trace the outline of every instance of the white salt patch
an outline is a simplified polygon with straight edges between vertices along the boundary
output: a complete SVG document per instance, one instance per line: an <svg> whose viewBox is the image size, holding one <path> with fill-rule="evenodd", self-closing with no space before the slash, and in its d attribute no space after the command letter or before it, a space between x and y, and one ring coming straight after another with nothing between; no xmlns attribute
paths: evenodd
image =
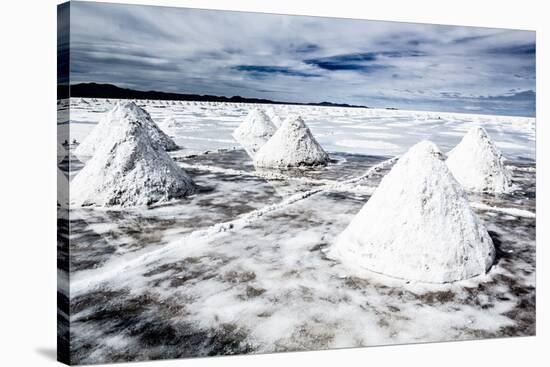
<svg viewBox="0 0 550 367"><path fill-rule="evenodd" d="M71 198L74 205L81 206L133 206L148 205L184 196L195 191L194 183L187 173L172 160L159 144L153 141L149 134L150 117L140 108L131 102L117 105L113 114L116 118L110 119L110 125L101 138L93 156L71 182Z"/></svg>
<svg viewBox="0 0 550 367"><path fill-rule="evenodd" d="M356 129L379 130L390 130L390 127L386 126L370 124L360 124L356 126L353 127Z"/></svg>
<svg viewBox="0 0 550 367"><path fill-rule="evenodd" d="M276 130L276 128L267 115L263 111L256 109L252 109L241 124L233 132L233 136L245 149L250 156L253 158L260 148L272 137Z"/></svg>
<svg viewBox="0 0 550 367"><path fill-rule="evenodd" d="M232 143L234 143L234 140L224 139L220 139L204 137L187 136L185 135L183 136L182 135L178 136L179 139L192 140L206 141L213 142Z"/></svg>
<svg viewBox="0 0 550 367"><path fill-rule="evenodd" d="M329 156L315 139L301 117L296 115L286 119L278 130L258 152L254 159L254 165L261 167L291 167L304 166L323 165L328 162Z"/></svg>
<svg viewBox="0 0 550 367"><path fill-rule="evenodd" d="M525 167L511 166L506 167L511 170L522 172L536 172L536 168L534 167Z"/></svg>
<svg viewBox="0 0 550 367"><path fill-rule="evenodd" d="M431 283L443 283L466 279L485 273L493 263L495 250L492 241L484 227L469 206L465 192L449 171L438 148L431 142L423 141L410 149L383 179L375 192L328 252L329 256L341 261L352 269L364 269L398 278Z"/></svg>
<svg viewBox="0 0 550 367"><path fill-rule="evenodd" d="M337 141L334 143L339 146L354 148L380 149L381 150L387 149L388 150L397 150L401 147L395 144L387 142L370 140L356 140L351 139L347 140L343 140Z"/></svg>
<svg viewBox="0 0 550 367"><path fill-rule="evenodd" d="M484 192L505 193L511 191L512 187L511 176L509 172L504 165L504 161L502 155L488 136L485 130L481 127L473 127L469 131L458 145L448 154L447 165L456 179L463 185L466 190L476 192Z"/></svg>
<svg viewBox="0 0 550 367"><path fill-rule="evenodd" d="M400 137L400 135L392 133L380 132L376 132L372 132L360 133L356 133L357 136L364 136L368 138L387 139L395 139Z"/></svg>
<svg viewBox="0 0 550 367"><path fill-rule="evenodd" d="M481 203L471 203L471 207L482 210L494 211L503 213L508 214L515 217L536 218L536 214L527 210L520 209L516 208L503 208L499 207L491 206Z"/></svg>

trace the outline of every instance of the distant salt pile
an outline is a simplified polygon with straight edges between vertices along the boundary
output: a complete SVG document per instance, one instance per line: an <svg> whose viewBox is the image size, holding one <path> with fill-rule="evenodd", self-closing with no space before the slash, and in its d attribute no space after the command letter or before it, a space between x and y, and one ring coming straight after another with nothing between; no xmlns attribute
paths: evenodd
<svg viewBox="0 0 550 367"><path fill-rule="evenodd" d="M265 112L257 109L253 109L248 114L245 119L233 132L233 136L245 149L249 155L253 158L260 148L272 137L276 130L275 126L268 117Z"/></svg>
<svg viewBox="0 0 550 367"><path fill-rule="evenodd" d="M179 148L172 139L162 131L152 119L148 112L138 106L133 102L119 102L104 116L98 124L80 145L75 149L75 155L88 156L92 156L98 146L102 144L105 136L114 124L121 119L131 119L143 122L145 128L154 143L157 144L167 151L177 150Z"/></svg>
<svg viewBox="0 0 550 367"><path fill-rule="evenodd" d="M181 127L181 123L174 118L173 116L168 116L170 117L165 118L162 123L161 126L166 129L171 131L180 127Z"/></svg>
<svg viewBox="0 0 550 367"><path fill-rule="evenodd" d="M329 250L327 255L357 270L364 269L402 279L434 283L446 283L470 278L485 273L493 263L495 250L487 231L470 207L464 190L451 174L444 161L444 157L436 145L427 140L415 145L403 156L383 179L373 195L363 207Z"/></svg>
<svg viewBox="0 0 550 367"><path fill-rule="evenodd" d="M282 124L273 136L258 152L254 158L254 165L261 167L276 167L283 168L303 166L325 165L329 159L328 155L314 138L311 132L300 116L289 116Z"/></svg>
<svg viewBox="0 0 550 367"><path fill-rule="evenodd" d="M183 169L177 165L149 134L151 119L132 103L119 105L113 114L117 117L110 119L110 125L96 148L93 156L71 182L71 197L73 205L84 206L119 206L123 207L149 205L188 195L195 191L195 186L192 180Z"/></svg>
<svg viewBox="0 0 550 367"><path fill-rule="evenodd" d="M461 142L448 154L447 164L453 175L464 187L467 191L480 192L505 193L510 191L512 187L511 177L510 172L506 169L502 155L485 131L482 127L472 127L463 138Z"/></svg>

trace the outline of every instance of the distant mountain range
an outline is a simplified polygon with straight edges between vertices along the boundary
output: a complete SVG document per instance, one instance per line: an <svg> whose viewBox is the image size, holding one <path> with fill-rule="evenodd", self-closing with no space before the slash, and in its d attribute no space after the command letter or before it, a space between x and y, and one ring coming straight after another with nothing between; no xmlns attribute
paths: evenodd
<svg viewBox="0 0 550 367"><path fill-rule="evenodd" d="M275 104L306 105L315 106L343 107L354 108L368 108L367 106L336 103L329 102L311 103L302 103L275 101L265 99L253 98L249 98L238 96L229 97L209 95L187 94L174 93L154 91L142 91L119 87L111 84L84 83L76 84L70 86L70 97L93 98L134 99L168 100L187 101L223 102L242 103ZM58 85L58 98L69 95L68 85Z"/></svg>

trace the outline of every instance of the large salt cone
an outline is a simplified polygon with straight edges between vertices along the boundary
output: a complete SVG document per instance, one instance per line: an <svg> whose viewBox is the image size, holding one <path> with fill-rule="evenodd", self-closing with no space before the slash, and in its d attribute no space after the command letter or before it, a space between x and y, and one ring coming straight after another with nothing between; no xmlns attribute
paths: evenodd
<svg viewBox="0 0 550 367"><path fill-rule="evenodd" d="M247 152L252 159L260 148L272 137L276 130L276 128L267 115L263 111L256 109L252 109L248 114L245 119L233 132L233 136L243 147Z"/></svg>
<svg viewBox="0 0 550 367"><path fill-rule="evenodd" d="M159 147L167 151L171 151L180 149L171 138L162 131L152 119L148 112L138 106L133 102L126 101L117 103L100 121L98 124L85 139L75 150L75 154L81 156L92 156L97 148L101 144L112 125L118 121L123 119L142 122L146 131L150 136L153 143Z"/></svg>
<svg viewBox="0 0 550 367"><path fill-rule="evenodd" d="M259 167L290 168L288 167L310 166L323 165L328 162L329 156L315 139L311 132L300 116L289 116L282 124L273 136L258 152L254 158L254 164Z"/></svg>
<svg viewBox="0 0 550 367"><path fill-rule="evenodd" d="M192 180L183 169L176 164L164 150L158 147L158 143L154 142L149 134L147 116L136 112L133 104L118 106L117 114L125 118L111 119L111 125L104 136L101 145L97 146L93 156L71 182L71 201L73 205L82 206L119 206L123 207L149 205L168 201L175 198L179 198L195 192L195 186Z"/></svg>
<svg viewBox="0 0 550 367"><path fill-rule="evenodd" d="M375 192L328 251L328 256L339 260L353 270L360 271L364 269L394 277L413 281L443 283L463 280L485 273L493 264L495 253L493 243L487 231L470 207L464 190L451 174L445 163L443 155L433 142L423 141L412 147L395 165L383 179Z"/></svg>
<svg viewBox="0 0 550 367"><path fill-rule="evenodd" d="M466 190L474 192L505 193L510 191L512 187L511 176L504 164L502 155L485 131L482 127L472 127L463 138L461 142L448 154L447 165L456 179L463 185Z"/></svg>

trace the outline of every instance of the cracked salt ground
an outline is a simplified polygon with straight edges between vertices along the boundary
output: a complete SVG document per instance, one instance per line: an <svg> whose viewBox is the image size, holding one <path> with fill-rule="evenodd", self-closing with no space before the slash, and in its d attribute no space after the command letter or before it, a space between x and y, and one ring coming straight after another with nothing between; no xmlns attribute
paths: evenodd
<svg viewBox="0 0 550 367"><path fill-rule="evenodd" d="M140 360L164 356L174 357L314 349L427 341L436 341L534 334L534 220L491 211L477 211L490 231L498 251L497 263L488 275L464 282L440 286L411 284L370 274L360 278L349 276L345 267L326 258L322 251L343 229L368 198L365 194L350 192L324 192L265 215L243 228L175 246L151 262L132 268L84 292L78 292L73 299L73 344L79 347L78 361L123 360L133 354ZM515 177L528 181L534 177L533 172L515 171ZM498 202L503 205L513 205L513 195Z"/></svg>
<svg viewBox="0 0 550 367"><path fill-rule="evenodd" d="M341 164L328 165L324 171L317 172L317 177L312 179L302 175L300 171L284 172L286 176L277 176L268 180L261 176L256 176L257 172L232 172L230 167L237 167L249 164L250 159L244 151L230 151L230 152L210 154L194 158L195 163L185 167L200 189L198 194L163 205L147 208L105 210L99 209L72 209L71 214L71 265L73 271L97 268L109 260L117 261L120 256L129 254L136 256L161 246L168 241L197 230L232 220L240 215L254 211L267 205L280 202L282 198L323 185L337 177L358 176L372 166L381 162L382 158L363 159L360 165L361 156L347 155L347 159L341 158ZM291 174L297 181L281 180ZM374 175L371 182L376 182L382 175ZM73 174L78 173L78 165L73 167ZM200 170L194 169L195 166L202 166Z"/></svg>
<svg viewBox="0 0 550 367"><path fill-rule="evenodd" d="M337 153L331 153L330 158L331 159L327 167L320 167L312 169L302 169L298 168L290 169L265 169L254 167L253 163L244 150L240 149L226 150L223 149L217 152L211 152L207 154L195 155L184 157L174 157L179 162L187 169L191 169L221 172L246 175L248 174L266 178L276 179L278 177L301 179L308 180L312 183L316 181L341 181L355 177L360 175L373 166L381 162L390 158L390 156L368 156L359 154Z"/></svg>
<svg viewBox="0 0 550 367"><path fill-rule="evenodd" d="M230 220L240 215L279 201L281 198L270 184L259 178L252 176L238 178L233 175L190 170L200 192L190 197L146 209L105 210L91 209L72 209L71 214L71 264L74 270L81 270L99 266L116 255L123 255L129 252L148 251L163 244L169 238L175 238L195 230Z"/></svg>

